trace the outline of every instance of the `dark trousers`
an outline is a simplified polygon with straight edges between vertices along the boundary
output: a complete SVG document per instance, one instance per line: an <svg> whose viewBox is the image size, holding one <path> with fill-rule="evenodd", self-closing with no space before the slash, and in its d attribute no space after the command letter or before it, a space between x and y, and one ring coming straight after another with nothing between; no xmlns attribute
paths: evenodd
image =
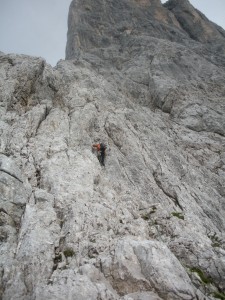
<svg viewBox="0 0 225 300"><path fill-rule="evenodd" d="M104 159L105 161L105 151L100 151L99 155L98 156L99 161L102 166L105 166Z"/></svg>

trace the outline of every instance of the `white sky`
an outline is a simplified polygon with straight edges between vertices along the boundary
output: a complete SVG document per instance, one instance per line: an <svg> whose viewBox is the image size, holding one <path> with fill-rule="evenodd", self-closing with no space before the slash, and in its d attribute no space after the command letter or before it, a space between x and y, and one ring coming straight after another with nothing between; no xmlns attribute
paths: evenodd
<svg viewBox="0 0 225 300"><path fill-rule="evenodd" d="M0 0L0 51L7 53L27 54L34 56L40 56L46 59L47 62L54 66L59 59L65 59L65 53L67 29L67 19L69 7L71 0ZM202 12L212 21L223 27L225 30L225 0L190 0L193 6L200 10ZM167 0L162 0L163 4Z"/></svg>

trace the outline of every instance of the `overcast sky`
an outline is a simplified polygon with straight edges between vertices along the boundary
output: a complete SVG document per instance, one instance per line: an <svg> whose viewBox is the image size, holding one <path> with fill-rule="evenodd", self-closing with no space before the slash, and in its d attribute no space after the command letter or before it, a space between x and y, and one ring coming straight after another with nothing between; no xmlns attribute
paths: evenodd
<svg viewBox="0 0 225 300"><path fill-rule="evenodd" d="M53 67L59 59L65 59L65 53L67 29L67 19L69 7L71 0L0 0L0 51L7 53L12 53L25 54L44 57ZM197 8L207 16L211 20L221 26L225 29L225 0L190 0L193 6Z"/></svg>

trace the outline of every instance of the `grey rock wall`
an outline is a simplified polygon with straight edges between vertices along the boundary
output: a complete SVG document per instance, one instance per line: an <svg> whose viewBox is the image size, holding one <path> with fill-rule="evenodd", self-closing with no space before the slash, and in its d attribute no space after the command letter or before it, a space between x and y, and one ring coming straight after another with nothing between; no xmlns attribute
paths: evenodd
<svg viewBox="0 0 225 300"><path fill-rule="evenodd" d="M218 26L207 19L201 12L197 10L192 6L188 0L169 0L163 5L168 9L174 14L181 27L188 33L191 38L200 42L205 43L215 43L222 42L224 47L224 41L225 33L223 29Z"/></svg>
<svg viewBox="0 0 225 300"><path fill-rule="evenodd" d="M193 41L180 25L175 14L157 1L77 1L72 2L70 9L67 54L71 60L59 61L55 68L51 68L43 59L19 55L0 55L0 274L0 296L3 300L14 299L53 299L106 300L117 299L126 300L223 299L225 291L225 217L225 101L223 54L206 43ZM107 144L105 167L101 167L91 145L102 140ZM122 15L128 18L120 36L112 25L122 29ZM130 33L130 27L135 25L138 30L134 33ZM94 32L102 21L102 31ZM105 37L110 37L110 43L103 42ZM74 44L73 35L80 45Z"/></svg>

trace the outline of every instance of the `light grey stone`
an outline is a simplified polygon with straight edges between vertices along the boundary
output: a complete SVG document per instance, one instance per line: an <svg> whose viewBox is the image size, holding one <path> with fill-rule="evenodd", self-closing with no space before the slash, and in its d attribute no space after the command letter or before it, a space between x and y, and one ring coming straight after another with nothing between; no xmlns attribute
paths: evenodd
<svg viewBox="0 0 225 300"><path fill-rule="evenodd" d="M14 162L13 161L13 160L2 154L0 154L0 172L1 172L5 173L22 183L22 177L21 172Z"/></svg>
<svg viewBox="0 0 225 300"><path fill-rule="evenodd" d="M121 240L117 245L115 251L115 255L112 260L112 265L107 268L107 260L103 259L102 261L103 273L105 273L105 263L106 267L107 273L111 274L113 284L117 284L114 288L118 289L121 294L128 294L129 289L137 293L140 291L150 291L148 290L156 291L163 298L167 297L170 299L191 299L194 297L195 293L190 280L185 270L176 258L164 244L155 241L127 240Z"/></svg>
<svg viewBox="0 0 225 300"><path fill-rule="evenodd" d="M224 292L225 263L224 259L225 243L225 180L224 99L225 61L223 50L224 35L222 29L210 22L185 0L179 1L171 0L163 6L158 0L138 0L102 1L74 0L70 6L67 51L67 58L72 60L60 61L54 69L42 59L21 55L0 55L0 62L0 240L0 299L63 299L104 300L187 299L214 300L216 291ZM103 141L107 145L105 167L100 166L96 152L92 151L92 144ZM192 27L192 20L196 15L201 25L198 29ZM207 28L214 32L213 36L208 33Z"/></svg>
<svg viewBox="0 0 225 300"><path fill-rule="evenodd" d="M158 296L153 292L136 292L138 293L134 293L124 296L123 300L131 300L129 299L136 300L159 300L163 299Z"/></svg>

